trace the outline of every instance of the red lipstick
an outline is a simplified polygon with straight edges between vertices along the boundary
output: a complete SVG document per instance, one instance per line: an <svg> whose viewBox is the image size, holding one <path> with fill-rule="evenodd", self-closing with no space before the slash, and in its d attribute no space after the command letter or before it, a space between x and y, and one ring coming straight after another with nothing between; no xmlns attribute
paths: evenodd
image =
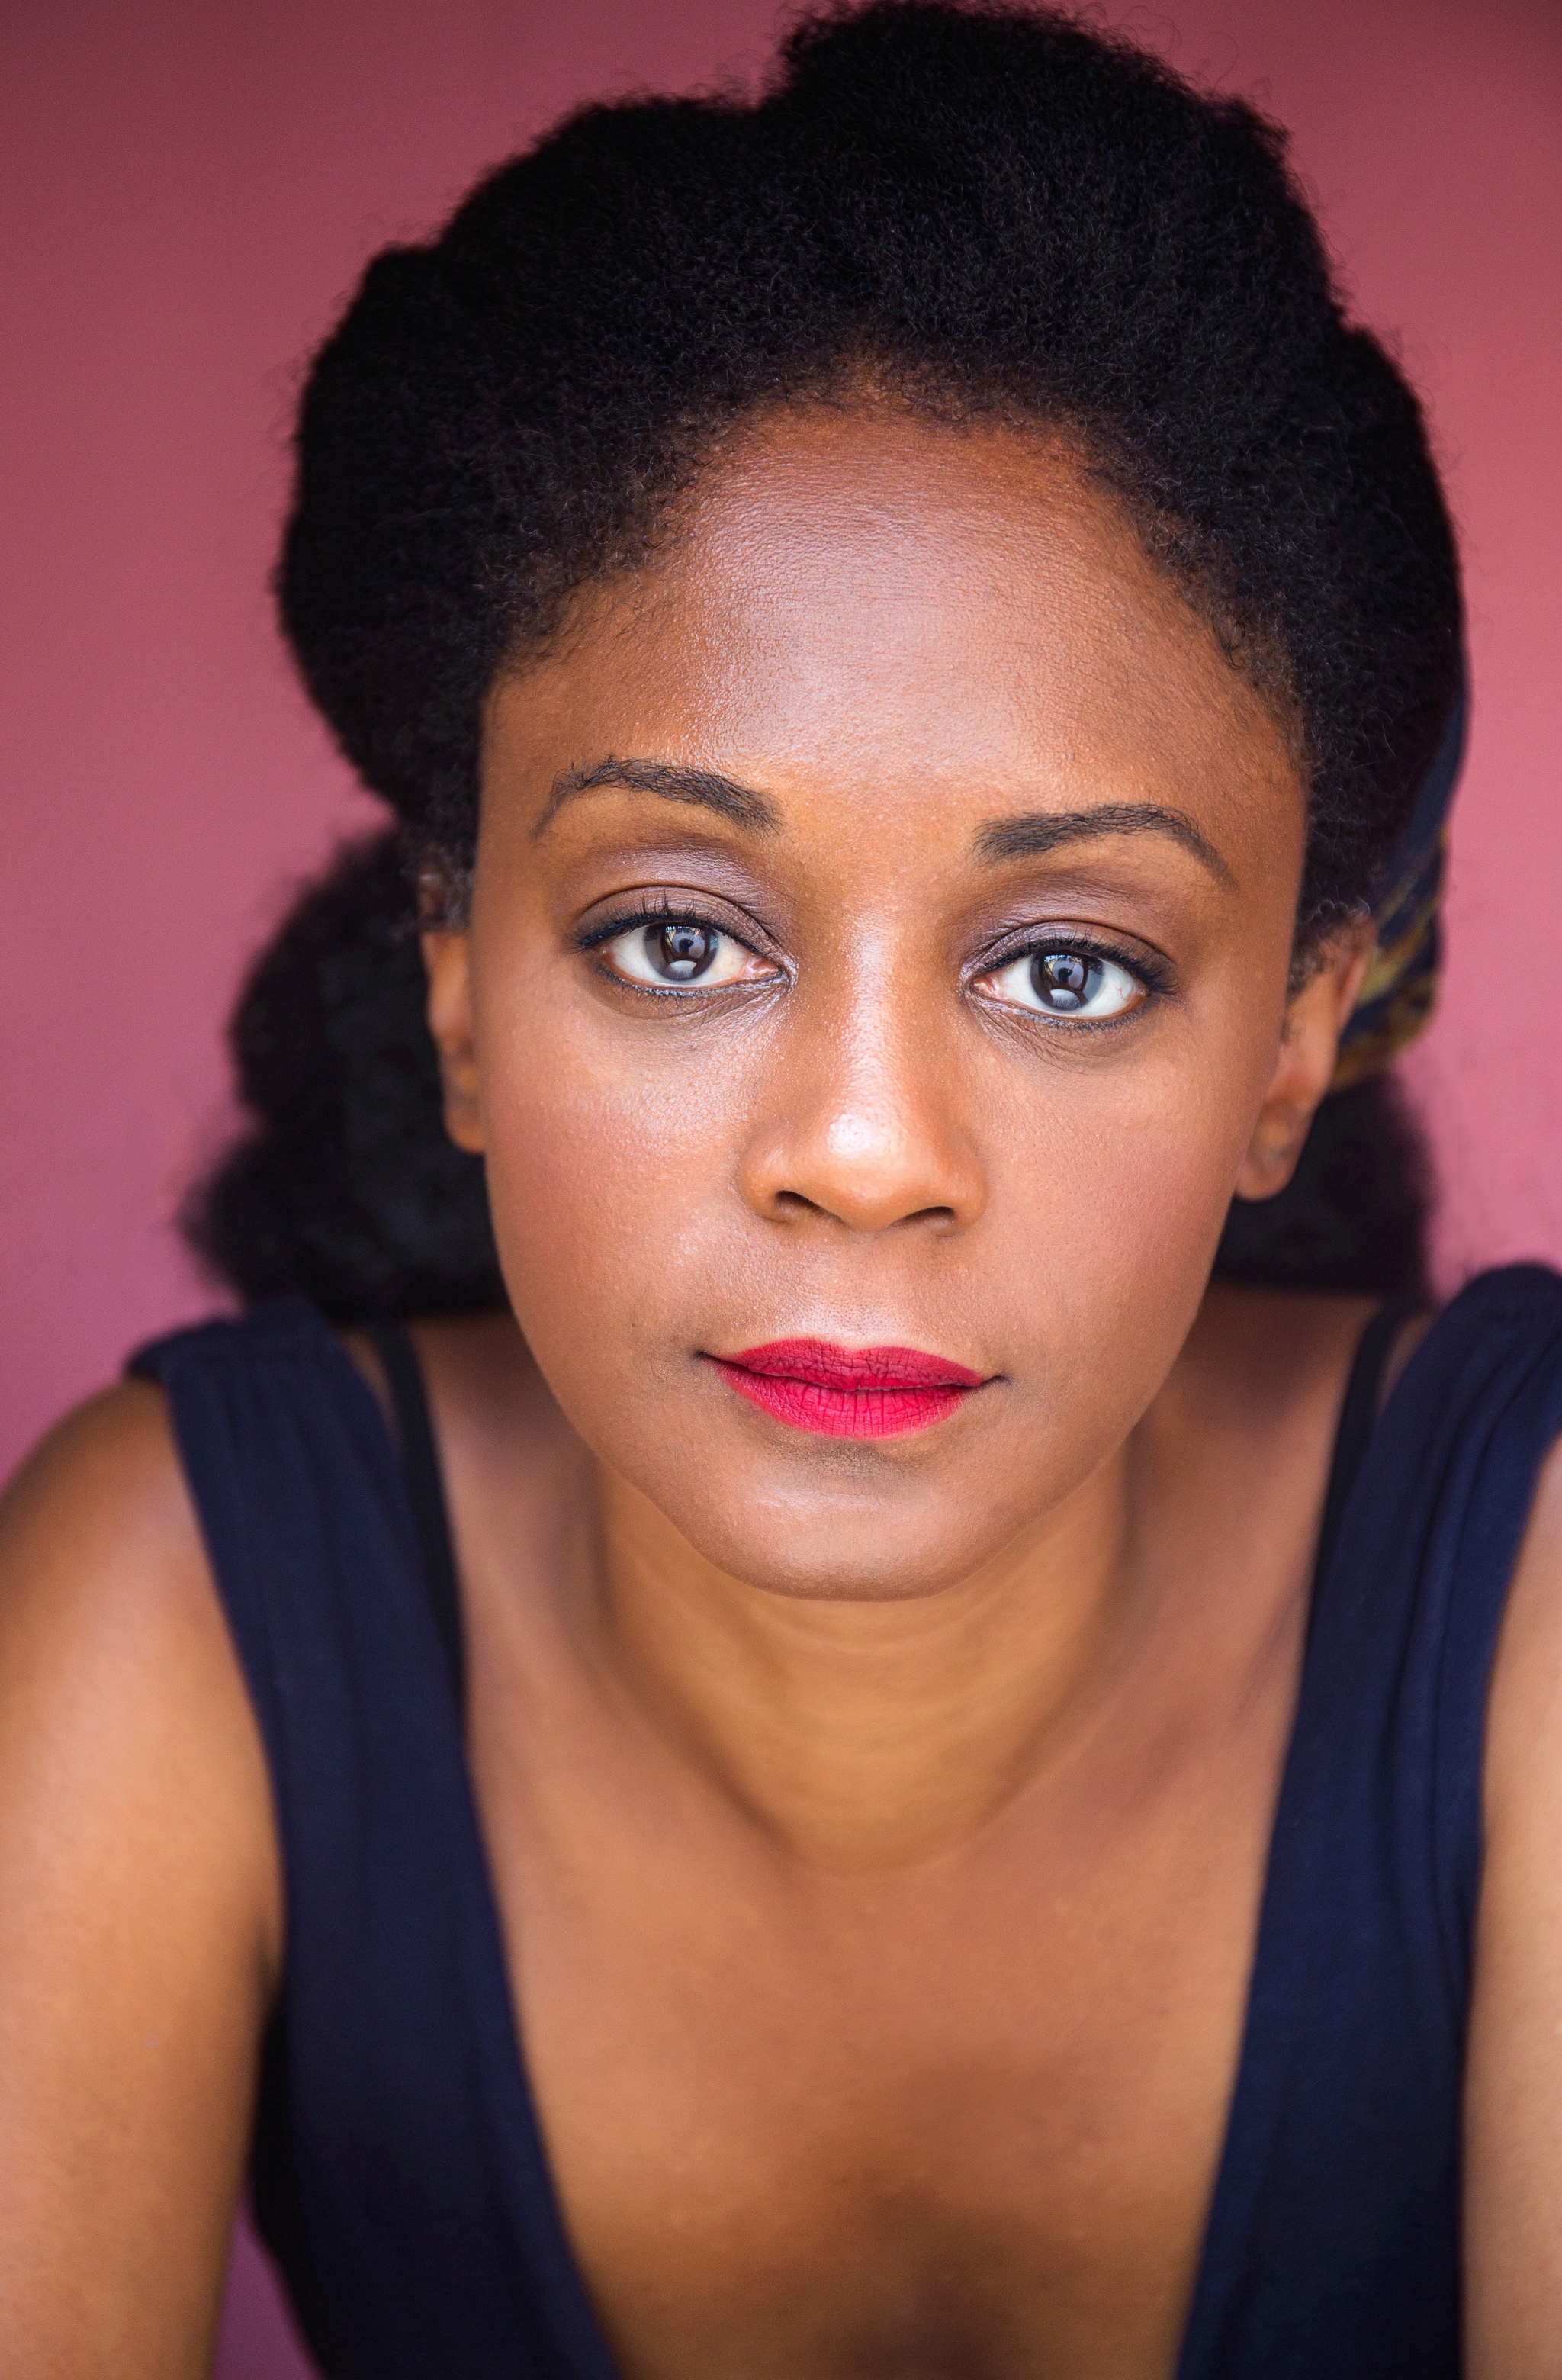
<svg viewBox="0 0 1562 2380"><path fill-rule="evenodd" d="M925 1352L890 1345L852 1349L813 1338L778 1341L710 1360L731 1387L779 1420L817 1434L857 1438L885 1438L929 1427L950 1415L971 1391L984 1385L985 1376Z"/></svg>

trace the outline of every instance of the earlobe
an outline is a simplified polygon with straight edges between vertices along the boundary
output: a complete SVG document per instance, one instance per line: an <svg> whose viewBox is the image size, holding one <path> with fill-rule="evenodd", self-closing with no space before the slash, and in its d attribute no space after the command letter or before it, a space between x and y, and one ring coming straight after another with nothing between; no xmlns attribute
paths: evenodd
<svg viewBox="0 0 1562 2380"><path fill-rule="evenodd" d="M1274 1197L1288 1185L1302 1149L1314 1109L1270 1100L1265 1102L1235 1184L1236 1196L1253 1202Z"/></svg>
<svg viewBox="0 0 1562 2380"><path fill-rule="evenodd" d="M1364 921L1334 939L1320 954L1318 963L1290 1000L1276 1067L1235 1185L1236 1195L1251 1201L1276 1196L1290 1181L1314 1115L1332 1081L1340 1035L1354 1005L1374 944L1370 922Z"/></svg>
<svg viewBox="0 0 1562 2380"><path fill-rule="evenodd" d="M485 1146L471 1017L468 938L465 931L441 929L424 932L420 939L429 988L427 1019L439 1059L446 1129L452 1140L462 1149L479 1154Z"/></svg>

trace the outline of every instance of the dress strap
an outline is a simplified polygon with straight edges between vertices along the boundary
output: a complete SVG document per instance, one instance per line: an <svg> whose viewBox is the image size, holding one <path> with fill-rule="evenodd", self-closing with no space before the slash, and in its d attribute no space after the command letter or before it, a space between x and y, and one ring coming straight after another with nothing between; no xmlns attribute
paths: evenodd
<svg viewBox="0 0 1562 2380"><path fill-rule="evenodd" d="M1380 2380L1386 2374L1456 2380L1460 2371L1459 2252L1462 2078L1483 1842L1482 1781L1487 1685L1509 1584L1541 1467L1562 1431L1562 1279L1538 1267L1514 1267L1473 1280L1432 1321L1374 1421L1375 1394L1399 1320L1386 1308L1365 1333L1340 1420L1340 1472L1356 1457L1354 1482L1328 1500L1338 1514L1315 1585L1293 1727L1276 1806L1241 2057L1177 2380Z"/></svg>
<svg viewBox="0 0 1562 2380"><path fill-rule="evenodd" d="M409 1332L399 1322L369 1325L365 1331L384 1365L394 1404L402 1469L422 1557L423 1572L434 1620L459 1710L465 1708L465 1655L458 1583L447 1500L421 1365Z"/></svg>
<svg viewBox="0 0 1562 2380"><path fill-rule="evenodd" d="M163 1385L220 1597L268 1757L285 1892L285 1960L260 2073L251 2173L260 2229L283 2270L316 2367L333 2380L615 2380L612 2362L570 2252L520 2051L502 1929L434 1618L426 1524L438 1467L401 1351L381 1342L410 1467L398 1461L391 1418L322 1316L297 1297L177 1334L139 1352L131 1369ZM407 1469L421 1484L416 1521Z"/></svg>
<svg viewBox="0 0 1562 2380"><path fill-rule="evenodd" d="M1416 1300L1402 1296L1389 1301L1369 1320L1358 1344L1347 1385L1335 1438L1314 1567L1314 1589L1327 1569L1338 1544L1346 1510L1377 1419L1385 1371L1401 1331L1418 1310Z"/></svg>

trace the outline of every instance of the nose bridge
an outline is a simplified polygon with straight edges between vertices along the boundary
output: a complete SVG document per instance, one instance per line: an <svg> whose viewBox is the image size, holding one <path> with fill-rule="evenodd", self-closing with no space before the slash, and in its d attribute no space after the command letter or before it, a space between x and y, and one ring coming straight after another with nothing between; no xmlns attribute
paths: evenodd
<svg viewBox="0 0 1562 2380"><path fill-rule="evenodd" d="M875 1232L921 1218L948 1230L972 1222L985 1203L986 1187L968 1107L969 1076L959 1057L952 1005L945 1011L939 985L907 981L907 971L885 948L861 947L826 979L797 990L745 1164L745 1193L757 1210L778 1220L821 1213L854 1231Z"/></svg>

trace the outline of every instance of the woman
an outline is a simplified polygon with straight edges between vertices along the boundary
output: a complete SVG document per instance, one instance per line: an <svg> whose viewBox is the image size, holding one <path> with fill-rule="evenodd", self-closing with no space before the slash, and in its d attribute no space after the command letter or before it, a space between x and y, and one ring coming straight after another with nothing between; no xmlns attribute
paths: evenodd
<svg viewBox="0 0 1562 2380"><path fill-rule="evenodd" d="M419 906L428 1026L406 872L385 845L349 856L260 964L236 1030L259 1131L198 1206L196 1233L253 1311L144 1351L127 1382L65 1424L11 1491L0 1628L7 2371L163 2379L205 2368L227 2228L250 2153L258 2213L326 2374L1133 2379L1549 2373L1562 2309L1562 1900L1557 1888L1562 1288L1539 1269L1487 1276L1434 1320L1423 1308L1415 1147L1376 1076L1430 999L1440 827L1459 755L1459 600L1451 535L1413 398L1378 346L1346 323L1275 131L1120 43L1048 17L886 1L799 29L765 101L645 101L586 112L478 188L438 242L379 258L309 383L280 593L309 687L368 783L394 804Z"/></svg>

